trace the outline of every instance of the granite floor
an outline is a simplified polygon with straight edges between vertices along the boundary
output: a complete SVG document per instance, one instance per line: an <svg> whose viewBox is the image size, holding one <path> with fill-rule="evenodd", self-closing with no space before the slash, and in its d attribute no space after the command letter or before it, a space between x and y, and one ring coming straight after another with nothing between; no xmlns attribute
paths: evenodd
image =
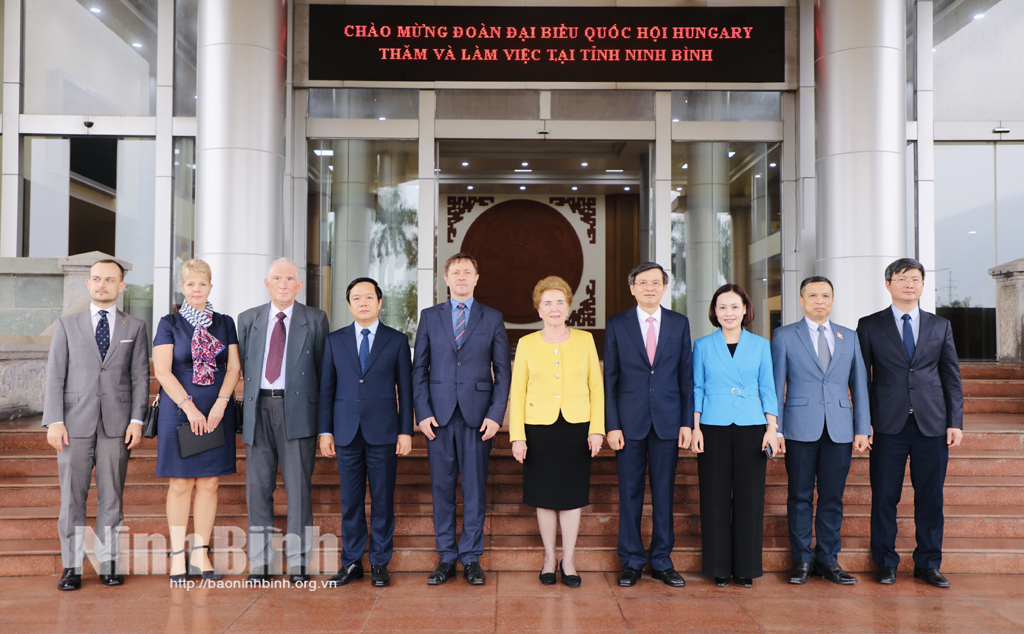
<svg viewBox="0 0 1024 634"><path fill-rule="evenodd" d="M552 632L582 631L875 632L963 632L993 634L1024 631L1024 575L949 575L951 590L937 590L902 574L895 586L880 586L864 573L855 587L838 587L818 578L801 587L789 586L783 574L772 573L754 583L753 589L719 588L702 575L686 574L687 587L672 589L646 577L634 588L618 588L613 573L584 573L582 588L541 587L534 572L491 572L484 587L468 587L461 575L440 587L427 587L424 573L396 573L389 588L374 589L367 579L337 589L319 585L328 577L317 577L315 588L214 588L170 589L166 577L148 576L129 577L124 587L104 588L95 576L84 577L82 590L62 593L56 589L57 577L0 577L0 632L20 633L285 632L481 631ZM235 586L243 577L226 577L223 583Z"/></svg>

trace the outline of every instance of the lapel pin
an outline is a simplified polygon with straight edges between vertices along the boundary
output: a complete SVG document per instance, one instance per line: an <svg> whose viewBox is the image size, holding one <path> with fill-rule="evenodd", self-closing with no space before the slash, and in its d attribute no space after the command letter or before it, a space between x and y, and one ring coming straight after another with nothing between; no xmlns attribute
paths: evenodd
<svg viewBox="0 0 1024 634"><path fill-rule="evenodd" d="M842 334L837 332L836 335L841 341L843 339L843 335Z"/></svg>

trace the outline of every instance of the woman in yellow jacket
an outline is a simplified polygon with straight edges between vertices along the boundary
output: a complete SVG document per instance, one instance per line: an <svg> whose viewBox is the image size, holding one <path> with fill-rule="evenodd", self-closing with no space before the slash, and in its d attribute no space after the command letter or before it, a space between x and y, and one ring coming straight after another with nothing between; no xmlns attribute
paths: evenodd
<svg viewBox="0 0 1024 634"><path fill-rule="evenodd" d="M580 587L581 579L576 570L574 554L582 507L589 504L590 461L601 449L605 432L603 381L595 344L591 333L568 328L565 323L571 309L572 291L563 279L552 276L539 281L533 292L533 301L544 324L542 330L523 337L518 343L513 371L509 420L513 455L524 466L523 503L535 507L546 555L539 580L545 585L555 584L556 552L556 525L561 524L563 560L558 564L565 586Z"/></svg>

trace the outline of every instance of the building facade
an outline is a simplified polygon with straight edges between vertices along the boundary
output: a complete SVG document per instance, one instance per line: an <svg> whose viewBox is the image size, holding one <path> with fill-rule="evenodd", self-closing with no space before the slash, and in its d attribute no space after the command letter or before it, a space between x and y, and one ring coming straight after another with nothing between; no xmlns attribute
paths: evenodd
<svg viewBox="0 0 1024 634"><path fill-rule="evenodd" d="M385 288L384 321L413 335L419 310L445 298L442 264L449 254L468 249L482 261L479 297L503 310L512 336L536 327L528 296L534 281L550 273L564 275L576 289L574 324L601 334L605 318L631 305L624 276L637 261L655 260L672 273L666 304L689 315L697 336L711 331L706 317L712 292L725 281L742 284L754 300L757 317L750 330L762 335L799 317L798 286L805 276L824 273L836 283L836 322L848 325L888 304L882 269L897 256L917 257L929 271L922 306L952 319L963 359L995 359L995 284L986 270L1024 253L1024 77L1017 61L1024 58L1024 0L848 0L508 2L413 4L278 0L6 0L3 14L0 212L0 258L54 258L100 250L132 263L125 309L153 324L182 300L177 276L183 260L200 256L213 266L213 305L230 315L267 300L261 281L271 260L286 255L300 264L305 302L328 310L335 328L350 322L343 291L352 277L371 275ZM4 335L39 335L57 312L23 319L15 301L3 320ZM436 44L424 27L449 26L447 48Z"/></svg>

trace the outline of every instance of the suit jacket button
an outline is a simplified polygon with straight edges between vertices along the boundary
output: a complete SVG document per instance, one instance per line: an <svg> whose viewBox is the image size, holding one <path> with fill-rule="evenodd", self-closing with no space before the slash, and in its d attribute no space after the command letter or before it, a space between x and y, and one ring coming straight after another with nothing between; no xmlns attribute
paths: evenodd
<svg viewBox="0 0 1024 634"><path fill-rule="evenodd" d="M299 395L299 392L297 391L294 393L297 395Z"/></svg>
<svg viewBox="0 0 1024 634"><path fill-rule="evenodd" d="M823 401L821 401L821 404L825 404L825 402Z"/></svg>
<svg viewBox="0 0 1024 634"><path fill-rule="evenodd" d="M909 392L910 390L910 392L914 392L914 388L910 388Z"/></svg>
<svg viewBox="0 0 1024 634"><path fill-rule="evenodd" d="M653 369L651 372L652 376L654 373Z"/></svg>
<svg viewBox="0 0 1024 634"><path fill-rule="evenodd" d="M653 393L656 391L653 389L651 389L650 392Z"/></svg>
<svg viewBox="0 0 1024 634"><path fill-rule="evenodd" d="M246 380L247 382L251 382L251 377L247 377Z"/></svg>
<svg viewBox="0 0 1024 634"><path fill-rule="evenodd" d="M912 372L914 371L914 368L910 368L909 371Z"/></svg>
<svg viewBox="0 0 1024 634"><path fill-rule="evenodd" d="M827 384L827 380L825 380L824 379L823 384Z"/></svg>
<svg viewBox="0 0 1024 634"><path fill-rule="evenodd" d="M356 401L356 402L360 402L362 400L357 398Z"/></svg>
<svg viewBox="0 0 1024 634"><path fill-rule="evenodd" d="M361 383L364 383L364 381L365 380L361 379L360 378L359 383L363 384Z"/></svg>
<svg viewBox="0 0 1024 634"><path fill-rule="evenodd" d="M462 363L460 361L459 363L458 361L457 366L461 367Z"/></svg>

